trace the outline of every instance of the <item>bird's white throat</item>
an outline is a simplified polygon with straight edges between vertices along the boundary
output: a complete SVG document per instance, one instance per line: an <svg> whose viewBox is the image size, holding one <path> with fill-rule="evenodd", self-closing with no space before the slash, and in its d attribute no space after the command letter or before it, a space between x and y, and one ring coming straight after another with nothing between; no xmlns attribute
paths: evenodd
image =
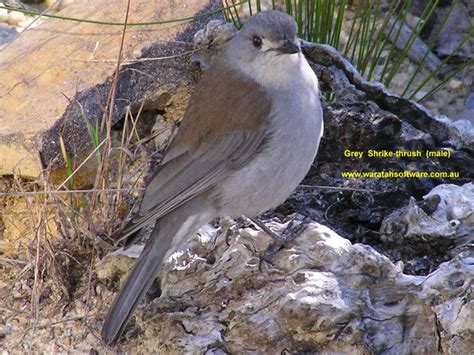
<svg viewBox="0 0 474 355"><path fill-rule="evenodd" d="M236 61L237 67L244 75L254 80L263 87L279 91L295 89L302 84L308 89L311 88L318 90L318 80L316 76L302 53L297 54L269 55L259 56L251 63L244 63Z"/></svg>

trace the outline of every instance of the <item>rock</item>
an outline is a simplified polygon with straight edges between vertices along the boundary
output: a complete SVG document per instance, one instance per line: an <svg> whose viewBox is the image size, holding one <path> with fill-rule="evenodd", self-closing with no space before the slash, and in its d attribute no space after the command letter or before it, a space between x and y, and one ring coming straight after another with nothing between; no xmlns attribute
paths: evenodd
<svg viewBox="0 0 474 355"><path fill-rule="evenodd" d="M463 81L457 79L453 79L448 82L448 88L454 90L458 90L462 87L463 83Z"/></svg>
<svg viewBox="0 0 474 355"><path fill-rule="evenodd" d="M388 22L387 26L384 30L384 34L388 37L391 42L395 42L396 47L400 50L405 50L408 44L412 42L407 53L408 57L417 63L423 62L426 67L431 71L436 71L441 62L437 56L433 54L426 44L417 36L416 34L412 43L413 31L407 25L393 16L392 16Z"/></svg>
<svg viewBox="0 0 474 355"><path fill-rule="evenodd" d="M266 265L259 271L259 256L271 241L267 234L250 228L235 231L227 244L224 229L214 229L214 243L192 238L183 246L178 258L170 258L160 274L162 295L150 304L137 310L136 325L128 330L133 334L140 329L142 336L129 338L118 351L144 352L154 349L158 352L179 353L203 353L208 349L233 353L246 353L258 348L261 353L301 352L342 353L347 354L364 352L395 354L426 353L435 354L440 349L455 349L460 353L467 353L473 334L472 290L470 286L474 280L474 268L471 257L465 255L441 266L439 270L425 277L404 275L399 267L370 247L351 243L324 226L313 223L302 235L279 252L274 259L273 266ZM271 221L274 229L282 230L286 225ZM440 317L445 327L438 324ZM208 263L210 254L213 261Z"/></svg>
<svg viewBox="0 0 474 355"><path fill-rule="evenodd" d="M8 14L8 16L7 23L13 26L15 26L19 23L25 21L26 19L25 15L23 13L15 11L10 11Z"/></svg>
<svg viewBox="0 0 474 355"><path fill-rule="evenodd" d="M15 27L4 23L0 23L0 45L10 42L13 38L18 35L18 33L15 28Z"/></svg>
<svg viewBox="0 0 474 355"><path fill-rule="evenodd" d="M466 98L465 107L468 110L474 110L474 92L473 92Z"/></svg>
<svg viewBox="0 0 474 355"><path fill-rule="evenodd" d="M468 11L464 5L458 2L454 7L437 41L435 49L439 57L446 57L452 54L454 54L454 57L464 61L474 57L474 52L472 49L472 38L465 43L455 54L453 52L460 42L467 36L472 29L471 21L468 14Z"/></svg>
<svg viewBox="0 0 474 355"><path fill-rule="evenodd" d="M441 240L441 244L448 245L442 239L450 241L460 249L474 242L474 201L474 183L469 183L462 186L447 184L438 185L423 197L423 202L416 203L414 198L410 199L409 205L393 212L384 219L380 230L382 239L386 242L401 244L405 247L411 243L424 243L428 241L435 243Z"/></svg>
<svg viewBox="0 0 474 355"><path fill-rule="evenodd" d="M43 18L40 25L20 37L2 52L0 92L0 175L17 173L24 176L37 177L46 164L57 166L62 163L58 158L58 134L62 134L70 152L80 152L91 145L81 109L89 120L101 119L110 86L122 32L121 28ZM113 122L119 121L128 106L151 94L160 87L170 84L179 87L191 81L192 77L187 69L186 57L180 56L168 60L141 62L133 64L125 64L122 68L116 96ZM134 59L133 53L140 52L143 58L175 55L189 50L189 46L166 41L192 42L194 32L213 17L204 17L190 23L173 23L157 26L147 26L128 27L123 58ZM140 22L189 17L204 9L211 10L207 0L175 1L172 6L141 0L131 2L131 21ZM102 0L87 3L75 2L61 11L62 16L120 22L124 19L124 7L109 1Z"/></svg>
<svg viewBox="0 0 474 355"><path fill-rule="evenodd" d="M236 29L233 24L220 20L215 20L209 22L204 29L198 30L194 36L194 43L197 47L199 51L192 55L192 61L199 63L201 68L205 70L208 68L213 58L227 41L232 38L236 31Z"/></svg>
<svg viewBox="0 0 474 355"><path fill-rule="evenodd" d="M454 124L461 132L465 132L471 136L472 137L474 137L474 109L469 109L471 110L465 110L449 118L451 118L456 121Z"/></svg>
<svg viewBox="0 0 474 355"><path fill-rule="evenodd" d="M8 10L3 8L0 8L0 22L6 22L8 18Z"/></svg>
<svg viewBox="0 0 474 355"><path fill-rule="evenodd" d="M154 137L154 144L157 150L164 149L172 136L174 128L174 124L168 121L161 115L157 115L155 124L152 129L152 133Z"/></svg>

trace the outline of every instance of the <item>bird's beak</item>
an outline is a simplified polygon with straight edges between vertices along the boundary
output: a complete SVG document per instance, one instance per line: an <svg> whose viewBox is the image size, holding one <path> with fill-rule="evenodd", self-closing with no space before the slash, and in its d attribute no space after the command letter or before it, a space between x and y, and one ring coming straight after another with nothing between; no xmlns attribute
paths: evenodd
<svg viewBox="0 0 474 355"><path fill-rule="evenodd" d="M278 49L282 54L292 54L299 53L301 50L299 45L298 42L294 42L290 40L286 39L283 43Z"/></svg>

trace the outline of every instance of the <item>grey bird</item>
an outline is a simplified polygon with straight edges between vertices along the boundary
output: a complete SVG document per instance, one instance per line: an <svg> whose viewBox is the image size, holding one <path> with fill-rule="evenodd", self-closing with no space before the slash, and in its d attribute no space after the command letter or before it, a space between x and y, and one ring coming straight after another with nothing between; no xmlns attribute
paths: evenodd
<svg viewBox="0 0 474 355"><path fill-rule="evenodd" d="M136 232L152 221L156 221L150 238L109 311L102 329L102 340L111 346L116 343L138 303L152 284L168 251L176 251L183 242L201 227L217 216L239 217L243 215L254 217L283 203L307 174L315 158L323 129L323 120L317 78L302 53L297 35L297 25L290 15L275 11L264 11L250 17L239 32L228 42L199 81L189 103L178 132L166 150L157 172L148 184L137 215L129 222L122 233L127 245L134 241Z"/></svg>

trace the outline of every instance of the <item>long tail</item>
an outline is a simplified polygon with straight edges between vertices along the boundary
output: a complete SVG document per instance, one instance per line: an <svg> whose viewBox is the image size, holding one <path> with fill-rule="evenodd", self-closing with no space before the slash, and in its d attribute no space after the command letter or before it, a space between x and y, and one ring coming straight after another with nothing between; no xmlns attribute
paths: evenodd
<svg viewBox="0 0 474 355"><path fill-rule="evenodd" d="M102 339L108 345L114 345L118 340L140 300L151 286L155 278L162 263L164 255L168 250L171 244L172 236L168 236L168 238L160 238L160 228L157 223L153 232L137 262L130 273L125 284L116 297L108 313L102 329Z"/></svg>
<svg viewBox="0 0 474 355"><path fill-rule="evenodd" d="M215 216L215 211L207 199L198 197L188 202L156 222L155 227L143 251L128 277L125 284L114 301L108 313L102 329L102 340L109 345L114 345L122 333L138 303L152 284L162 264L164 257L168 250L177 248L182 245L183 241L194 233L203 225Z"/></svg>

